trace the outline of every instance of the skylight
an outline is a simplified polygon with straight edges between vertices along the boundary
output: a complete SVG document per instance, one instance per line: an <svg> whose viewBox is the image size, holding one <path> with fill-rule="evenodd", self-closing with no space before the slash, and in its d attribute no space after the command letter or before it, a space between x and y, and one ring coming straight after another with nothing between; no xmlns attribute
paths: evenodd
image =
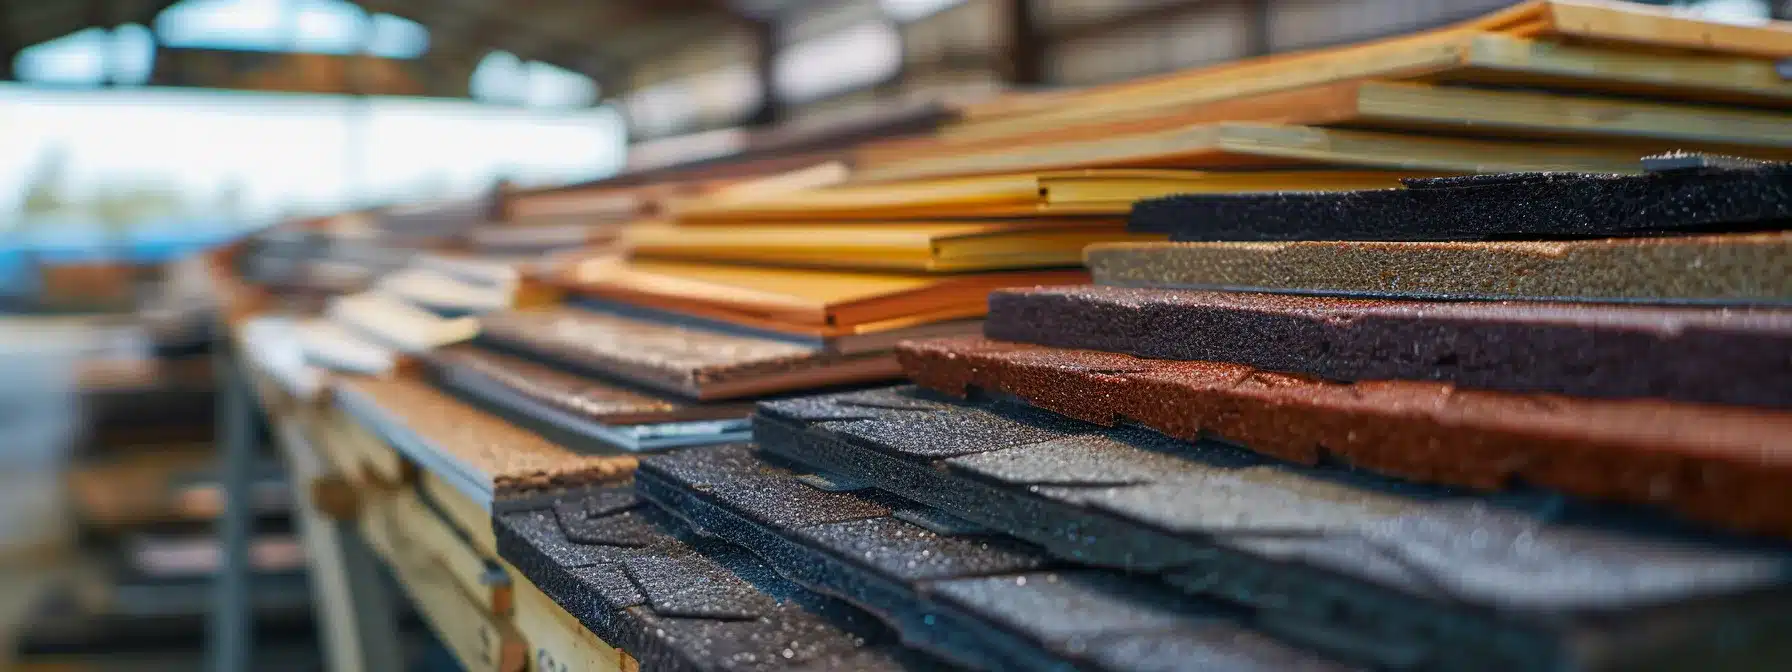
<svg viewBox="0 0 1792 672"><path fill-rule="evenodd" d="M418 23L389 14L367 15L361 8L346 0L186 0L164 11L154 22L162 43L173 47L330 54L368 53L388 58L415 59L428 50L428 31Z"/></svg>

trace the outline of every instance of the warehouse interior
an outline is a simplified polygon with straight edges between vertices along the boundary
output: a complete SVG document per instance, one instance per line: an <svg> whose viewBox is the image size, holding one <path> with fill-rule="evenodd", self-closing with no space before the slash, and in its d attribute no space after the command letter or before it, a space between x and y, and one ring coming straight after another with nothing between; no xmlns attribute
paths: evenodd
<svg viewBox="0 0 1792 672"><path fill-rule="evenodd" d="M1792 0L0 0L0 377L0 640L0 670L1170 670L1787 669L1792 557L1792 92Z"/></svg>

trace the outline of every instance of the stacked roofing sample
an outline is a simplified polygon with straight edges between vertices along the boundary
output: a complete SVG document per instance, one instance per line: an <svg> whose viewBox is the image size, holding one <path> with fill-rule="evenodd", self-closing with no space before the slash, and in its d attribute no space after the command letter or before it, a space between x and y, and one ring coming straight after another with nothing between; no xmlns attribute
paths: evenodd
<svg viewBox="0 0 1792 672"><path fill-rule="evenodd" d="M1302 668L1489 669L1775 668L1789 662L1774 633L1792 618L1788 589L1792 428L1788 276L1786 166L1694 154L1644 155L1679 148L1785 157L1788 87L1769 72L1792 34L1784 25L1716 26L1617 3L1533 2L1434 34L1211 68L972 115L936 136L864 146L850 184L765 197L685 204L674 227L642 231L635 271L715 262L956 270L1021 258L1001 245L1130 208L1128 231L1170 240L1096 242L1085 255L1097 285L995 290L980 337L965 335L898 345L903 370L921 386L762 401L753 423L756 444L653 456L636 475L636 491L665 510L764 559L789 579L876 613L910 644L974 669ZM768 331L856 320L767 293L726 294L696 281L659 304ZM616 301L634 289L617 280L599 294Z"/></svg>
<svg viewBox="0 0 1792 672"><path fill-rule="evenodd" d="M1639 153L1684 149L1785 157L1788 146L1784 112L1792 90L1776 70L1792 32L1783 21L1743 26L1713 23L1626 2L1537 0L1443 29L1360 44L1242 60L1073 92L1002 100L970 109L966 119L933 137L876 143L860 149L858 180L906 180L1068 168L1225 168L1308 165L1475 172L1550 171L1630 172Z"/></svg>
<svg viewBox="0 0 1792 672"><path fill-rule="evenodd" d="M1404 188L1361 192L1178 196L1140 203L1130 220L1133 230L1171 233L1174 244L1104 244L1091 247L1085 256L1098 284L1430 298L1501 298L1678 303L1767 304L1792 300L1792 246L1785 224L1792 219L1792 165L1739 161L1683 153L1644 158L1645 175L1500 175L1409 182Z"/></svg>
<svg viewBox="0 0 1792 672"><path fill-rule="evenodd" d="M646 670L912 670L943 669L939 660L905 648L878 621L841 602L809 592L782 578L769 566L743 549L700 535L664 513L639 503L627 485L578 489L552 496L506 500L495 507L493 523L501 556L599 638L629 653Z"/></svg>
<svg viewBox="0 0 1792 672"><path fill-rule="evenodd" d="M763 403L754 431L763 450L825 470L829 478L866 484L1036 544L1069 566L1124 569L1195 597L1214 597L1251 609L1251 626L1338 657L1393 669L1621 669L1648 663L1700 664L1709 669L1751 669L1785 663L1770 642L1792 607L1786 600L1787 553L1781 547L1720 540L1621 512L1609 512L1533 492L1480 495L1414 485L1329 466L1304 467L1212 442L1188 443L1141 428L1099 426L1004 401L959 401L911 387ZM650 465L637 486L651 495L661 472L679 474L679 459ZM692 489L713 500L731 497L722 483ZM1054 372L1033 372L1034 380L1049 380Z"/></svg>
<svg viewBox="0 0 1792 672"><path fill-rule="evenodd" d="M506 417L576 446L591 441L632 451L652 450L749 438L745 405L684 402L568 373L527 360L463 346L434 353L428 361L440 385L503 410Z"/></svg>
<svg viewBox="0 0 1792 672"><path fill-rule="evenodd" d="M580 454L460 403L452 397L414 380L340 380L335 387L334 403L411 460L443 476L474 501L488 505L496 498L619 480L633 471L636 461L631 455Z"/></svg>
<svg viewBox="0 0 1792 672"><path fill-rule="evenodd" d="M1109 570L1064 568L1037 548L923 506L906 503L873 490L833 491L818 487L787 470L761 461L749 446L732 446L656 457L644 464L635 482L641 495L699 528L752 550L785 576L805 586L867 608L895 628L906 643L976 669L1054 669L1064 667L1111 670L1225 669L1232 670L1341 670L1345 667L1288 647L1239 626L1240 609L1222 602L1170 595L1147 579Z"/></svg>
<svg viewBox="0 0 1792 672"><path fill-rule="evenodd" d="M727 400L807 389L886 380L899 374L893 357L887 350L862 354L840 354L813 345L702 328L577 308L514 312L488 317L482 339L486 344L587 373L607 377L694 400Z"/></svg>
<svg viewBox="0 0 1792 672"><path fill-rule="evenodd" d="M682 166L638 155L637 171L600 184L510 194L501 225L473 229L461 242L516 253L586 243L542 274L565 304L485 313L471 344L417 349L444 394L405 380L343 383L335 402L491 509L499 554L587 628L653 669L1578 669L1783 667L1792 520L1787 312L1786 197L1784 166L1693 155L1640 156L1675 149L1784 159L1792 88L1774 68L1792 34L1785 25L1723 26L1617 3L1537 1L1431 34L1231 64L1074 93L1030 96L949 111L938 133L842 149ZM440 299L429 285L392 281L415 302ZM860 389L907 374L922 388ZM754 447L735 442L751 400ZM599 239L614 233L634 247L625 255ZM666 452L637 463L616 448Z"/></svg>
<svg viewBox="0 0 1792 672"><path fill-rule="evenodd" d="M1467 388L1614 398L1653 397L1686 401L1769 407L1792 407L1792 362L1781 355L1792 348L1792 310L1746 307L1722 309L1496 301L1416 301L1208 291L1172 291L1102 286L1002 290L990 296L991 314L984 331L991 339L1080 350L1098 350L1160 360L1220 361L1341 381L1397 379L1444 382Z"/></svg>

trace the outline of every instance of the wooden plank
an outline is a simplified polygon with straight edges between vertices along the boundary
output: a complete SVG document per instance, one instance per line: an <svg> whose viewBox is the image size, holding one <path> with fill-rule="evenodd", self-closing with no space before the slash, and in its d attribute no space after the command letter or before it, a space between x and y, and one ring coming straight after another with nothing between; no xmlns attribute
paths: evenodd
<svg viewBox="0 0 1792 672"><path fill-rule="evenodd" d="M1180 72L1115 89L1087 92L1033 113L964 123L941 130L945 138L1012 137L1040 130L1143 118L1147 110L1160 115L1176 114L1193 105L1361 79L1491 83L1592 93L1647 94L1662 100L1733 102L1782 108L1792 106L1792 83L1778 76L1772 60L1736 55L1650 51L1626 51L1525 39L1506 34L1457 32L1419 35L1351 47L1255 59Z"/></svg>
<svg viewBox="0 0 1792 672"><path fill-rule="evenodd" d="M1779 109L1792 108L1792 81L1780 76L1773 61L1728 55L1620 51L1524 39L1498 34L1475 36L1463 53L1464 67L1419 78L1425 81L1457 82L1647 97L1659 101L1732 103Z"/></svg>
<svg viewBox="0 0 1792 672"><path fill-rule="evenodd" d="M489 557L498 557L496 542L489 513L479 504L436 474L424 470L420 475L418 486L440 507L451 523L471 539L473 548Z"/></svg>
<svg viewBox="0 0 1792 672"><path fill-rule="evenodd" d="M1549 2L1544 13L1551 34L1563 37L1637 45L1718 51L1770 59L1792 58L1792 24L1776 21L1758 25L1748 25L1711 21L1691 20L1668 9L1647 7L1625 2L1576 0L1569 2Z"/></svg>
<svg viewBox="0 0 1792 672"><path fill-rule="evenodd" d="M506 563L503 567L515 586L516 604L514 623L527 637L531 646L528 668L533 672L616 672L639 668L627 654L603 641L526 579L520 572Z"/></svg>
<svg viewBox="0 0 1792 672"><path fill-rule="evenodd" d="M446 568L465 593L474 597L485 610L500 618L508 615L513 604L511 586L506 583L493 584L487 581L487 570L496 566L497 557L479 554L467 541L421 501L416 491L405 489L392 494L387 510L398 536L417 552L431 555Z"/></svg>
<svg viewBox="0 0 1792 672"><path fill-rule="evenodd" d="M326 659L334 672L362 672L364 660L357 621L362 616L356 608L347 566L343 562L339 530L332 520L320 513L307 488L295 487L293 494L300 541L305 551L309 579L317 608L323 612L317 620L322 624ZM275 428L276 439L295 485L327 476L330 467L294 423L276 423Z"/></svg>
<svg viewBox="0 0 1792 672"><path fill-rule="evenodd" d="M1640 171L1639 153L1634 149L1552 143L1501 142L1278 125L1225 123L1092 140L1024 146L864 167L857 178L866 182L1085 168L1233 168L1299 164L1427 171L1499 172L1557 171L1632 173Z"/></svg>
<svg viewBox="0 0 1792 672"><path fill-rule="evenodd" d="M411 471L400 454L377 435L365 428L352 416L336 408L322 415L322 425L330 443L341 450L344 457L357 464L362 476L378 483L393 486L407 482Z"/></svg>
<svg viewBox="0 0 1792 672"><path fill-rule="evenodd" d="M1535 139L1586 138L1609 142L1657 143L1689 150L1741 151L1745 149L1792 147L1792 115L1778 112L1689 104L1674 105L1588 96L1491 90L1397 82L1351 82L1290 90L1207 103L1176 112L1155 108L1118 112L1105 120L1022 134L1026 143L1082 141L1156 131L1197 124L1233 121L1360 128L1397 131L1441 131L1462 135ZM878 165L1008 146L1023 139L1018 136L975 136L871 145L856 151L864 165Z"/></svg>
<svg viewBox="0 0 1792 672"><path fill-rule="evenodd" d="M430 554L413 547L400 531L403 523L392 514L396 506L394 498L385 498L369 505L361 521L361 530L370 545L393 569L405 591L431 628L469 672L519 672L525 668L529 649L523 637L512 624L489 613L472 597L463 591L451 570Z"/></svg>
<svg viewBox="0 0 1792 672"><path fill-rule="evenodd" d="M1752 147L1762 149L1792 147L1792 114L1701 105L1676 105L1583 96L1542 93L1494 91L1397 83L1367 83L1357 86L1353 116L1342 124L1389 129L1418 129L1446 128L1453 132L1532 138L1590 138L1605 142L1658 140L1691 149L1706 147Z"/></svg>

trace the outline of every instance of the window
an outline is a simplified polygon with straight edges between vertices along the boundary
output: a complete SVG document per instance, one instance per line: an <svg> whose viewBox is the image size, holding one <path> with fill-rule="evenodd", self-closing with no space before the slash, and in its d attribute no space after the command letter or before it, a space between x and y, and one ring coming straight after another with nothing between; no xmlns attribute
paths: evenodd
<svg viewBox="0 0 1792 672"><path fill-rule="evenodd" d="M477 100L490 103L539 107L588 107L597 101L599 92L596 82L589 77L563 68L539 61L524 62L513 54L505 51L492 51L476 66L469 83L470 94Z"/></svg>
<svg viewBox="0 0 1792 672"><path fill-rule="evenodd" d="M774 84L777 95L784 100L797 103L808 102L882 82L899 72L902 61L902 47L900 37L892 25L884 20L858 24L831 34L790 45L777 55L774 64Z"/></svg>
<svg viewBox="0 0 1792 672"><path fill-rule="evenodd" d="M338 54L357 53L364 43L367 16L360 8L345 0L187 0L170 8L157 17L154 28L164 44L175 47Z"/></svg>
<svg viewBox="0 0 1792 672"><path fill-rule="evenodd" d="M624 99L624 109L628 116L631 129L639 137L657 137L688 130L694 127L738 122L753 112L761 103L760 81L751 64L738 63L713 70L666 81L646 87L631 93Z"/></svg>
<svg viewBox="0 0 1792 672"><path fill-rule="evenodd" d="M19 52L13 68L20 80L37 84L94 86L104 84L109 78L108 58L113 50L113 33L101 28L90 28L38 44Z"/></svg>
<svg viewBox="0 0 1792 672"><path fill-rule="evenodd" d="M953 7L963 4L967 0L879 0L879 4L887 17L895 21L903 23L919 20Z"/></svg>

